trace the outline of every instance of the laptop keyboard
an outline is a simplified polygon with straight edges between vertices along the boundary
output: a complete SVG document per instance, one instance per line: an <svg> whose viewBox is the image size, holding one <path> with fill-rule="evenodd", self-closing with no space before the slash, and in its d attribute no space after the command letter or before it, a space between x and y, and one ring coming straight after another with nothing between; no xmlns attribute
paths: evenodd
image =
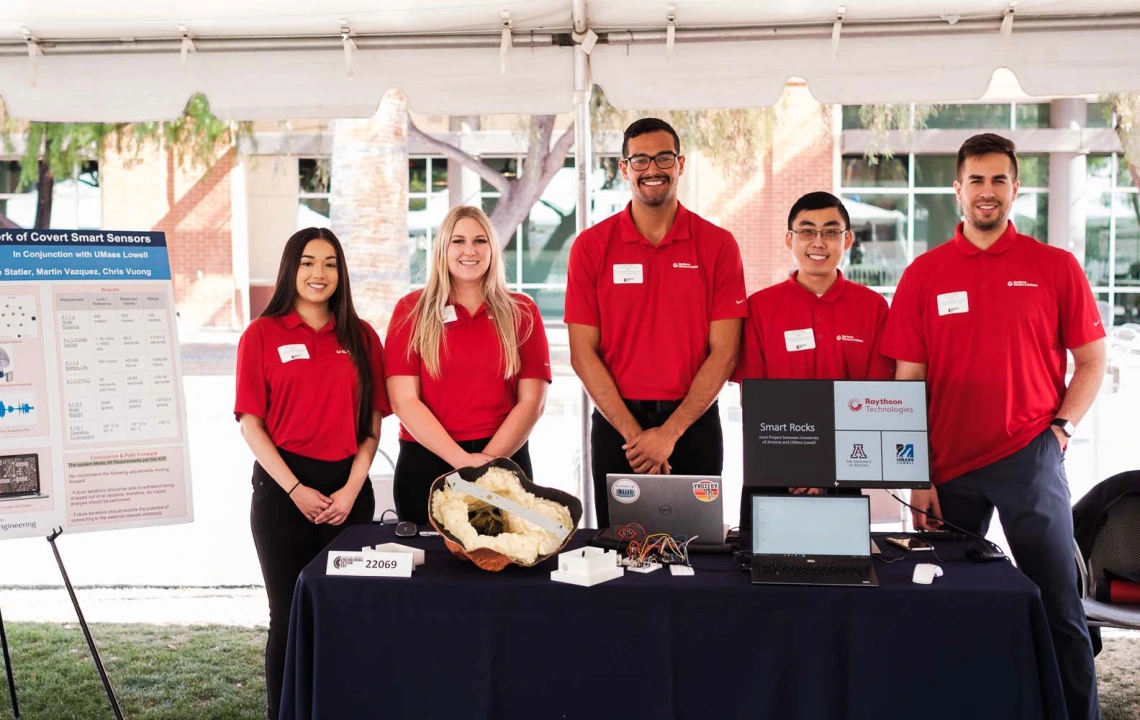
<svg viewBox="0 0 1140 720"><path fill-rule="evenodd" d="M852 577L857 578L865 576L867 571L865 567L845 565L836 566L832 565L779 565L766 564L758 566L758 571L766 575L828 576L833 577Z"/></svg>

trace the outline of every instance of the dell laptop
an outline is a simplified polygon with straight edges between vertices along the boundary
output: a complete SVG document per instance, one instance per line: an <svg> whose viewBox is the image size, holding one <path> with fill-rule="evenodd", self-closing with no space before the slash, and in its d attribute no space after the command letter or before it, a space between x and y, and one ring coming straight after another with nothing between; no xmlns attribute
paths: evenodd
<svg viewBox="0 0 1140 720"><path fill-rule="evenodd" d="M38 455L32 453L0 456L0 501L13 498L40 497L40 483Z"/></svg>
<svg viewBox="0 0 1140 720"><path fill-rule="evenodd" d="M690 549L707 551L731 549L725 544L726 529L723 512L722 484L720 476L680 475L608 474L606 479L608 508L611 527L600 531L594 544L611 547L623 545L616 536L616 530L628 524L638 523L647 534L664 533L680 539L694 538Z"/></svg>
<svg viewBox="0 0 1140 720"><path fill-rule="evenodd" d="M751 580L753 584L820 585L873 587L879 584L872 563L869 498L861 496L752 495L752 551Z"/></svg>

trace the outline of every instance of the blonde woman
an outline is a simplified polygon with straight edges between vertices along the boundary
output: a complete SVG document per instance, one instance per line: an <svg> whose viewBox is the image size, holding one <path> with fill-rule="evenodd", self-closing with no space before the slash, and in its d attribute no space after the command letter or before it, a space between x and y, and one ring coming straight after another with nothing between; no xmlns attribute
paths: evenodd
<svg viewBox="0 0 1140 720"><path fill-rule="evenodd" d="M507 290L504 256L488 216L477 207L461 206L452 209L443 221L432 247L433 263L426 287L402 298L395 307L385 343L386 384L394 412L401 420L400 449L394 476L394 497L399 518L421 524L427 523L428 490L433 479L455 468L481 465L495 457L510 457L533 479L527 439L542 413L551 376L548 343L537 307L528 296Z"/></svg>

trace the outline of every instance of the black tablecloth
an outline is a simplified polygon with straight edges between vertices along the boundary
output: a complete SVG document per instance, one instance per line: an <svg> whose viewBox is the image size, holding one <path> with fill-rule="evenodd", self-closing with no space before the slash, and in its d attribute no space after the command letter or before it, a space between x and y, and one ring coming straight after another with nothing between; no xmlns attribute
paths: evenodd
<svg viewBox="0 0 1140 720"><path fill-rule="evenodd" d="M970 718L1065 718L1059 675L1038 589L1009 563L975 564L963 560L964 543L938 544L944 575L927 587L910 582L915 559L876 565L881 588L753 586L728 556L694 556L695 577L675 577L663 569L648 575L632 574L588 589L550 581L555 559L534 568L488 573L450 555L438 537L399 541L427 549L427 562L408 580L325 576L327 553L322 553L300 576L293 605L281 719L319 720L350 718L524 720L589 718L726 720L732 718ZM390 525L348 528L331 547L347 551L396 539ZM580 547L593 531L580 531L570 545ZM934 561L928 553L916 553L917 561Z"/></svg>

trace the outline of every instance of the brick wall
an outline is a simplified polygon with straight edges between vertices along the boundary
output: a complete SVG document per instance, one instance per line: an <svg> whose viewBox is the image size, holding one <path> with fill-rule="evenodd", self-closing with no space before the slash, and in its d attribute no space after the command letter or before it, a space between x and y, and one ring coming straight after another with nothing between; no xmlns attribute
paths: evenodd
<svg viewBox="0 0 1140 720"><path fill-rule="evenodd" d="M817 190L831 191L834 187L833 142L830 107L821 105L814 100L803 83L789 83L777 105L770 150L758 159L755 172L749 177L725 179L719 166L708 167L701 175L700 182L707 189L701 192L701 214L718 218L721 225L732 232L740 244L749 293L782 281L793 267L793 260L784 243L788 211L795 200L805 193Z"/></svg>
<svg viewBox="0 0 1140 720"><path fill-rule="evenodd" d="M366 120L339 120L334 123L331 177L331 228L345 246L355 306L359 315L373 325L382 337L396 301L408 292L410 277L410 253L407 226L407 199L408 171L406 98L398 91L390 91L384 95L376 115Z"/></svg>
<svg viewBox="0 0 1140 720"><path fill-rule="evenodd" d="M181 165L169 150L148 149L137 157L110 152L101 160L102 222L104 228L114 230L152 230L166 233L180 330L192 332L204 328L236 328L232 251L230 174L235 153L228 147L209 169Z"/></svg>

